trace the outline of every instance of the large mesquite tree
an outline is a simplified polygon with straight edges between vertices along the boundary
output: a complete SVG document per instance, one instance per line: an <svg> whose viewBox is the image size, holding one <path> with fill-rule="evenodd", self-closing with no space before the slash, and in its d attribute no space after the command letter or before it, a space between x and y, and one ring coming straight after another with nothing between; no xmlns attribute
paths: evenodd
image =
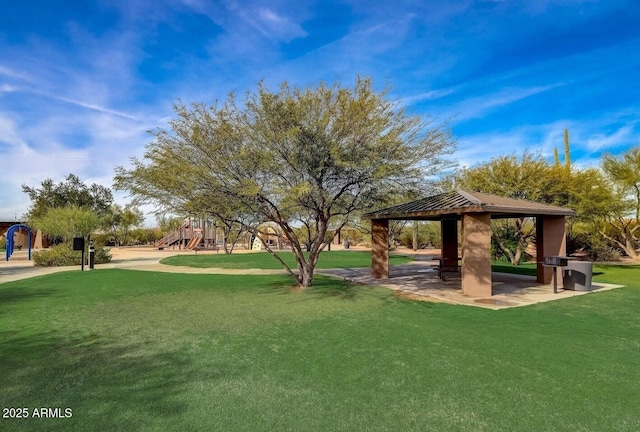
<svg viewBox="0 0 640 432"><path fill-rule="evenodd" d="M175 106L177 118L170 122L170 129L157 131L142 160L132 159L133 168L117 167L115 185L117 189L128 190L137 201L155 203L160 208L188 208L190 203L207 201L206 211L224 219L246 224L246 214L254 215L257 220L274 222L283 240L290 245L297 261L297 273L290 269L278 255L267 247L302 287L311 286L315 267L326 240L327 228L344 227L352 214L370 208L390 193L423 187L425 179L450 164L444 157L455 149L447 129L420 117L407 114L398 104L387 99L387 92L375 92L370 79L358 79L352 88L322 84L314 88L301 89L282 84L276 93L261 84L240 103L231 94L225 104L209 107L201 103ZM296 233L302 218L313 227L309 245L301 244ZM246 228L258 235L258 224Z"/></svg>

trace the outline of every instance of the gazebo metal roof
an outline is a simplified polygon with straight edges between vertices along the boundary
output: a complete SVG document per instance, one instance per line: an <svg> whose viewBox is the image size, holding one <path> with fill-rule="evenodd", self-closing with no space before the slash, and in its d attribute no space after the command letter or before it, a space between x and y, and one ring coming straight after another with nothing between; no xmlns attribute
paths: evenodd
<svg viewBox="0 0 640 432"><path fill-rule="evenodd" d="M440 220L444 218L454 217L459 218L462 213L489 213L492 218L501 218L522 217L544 215L573 216L577 213L568 208L537 203L529 201L509 198L476 192L470 192L459 189L455 191L440 194L414 201L370 212L363 215L365 219L430 220Z"/></svg>

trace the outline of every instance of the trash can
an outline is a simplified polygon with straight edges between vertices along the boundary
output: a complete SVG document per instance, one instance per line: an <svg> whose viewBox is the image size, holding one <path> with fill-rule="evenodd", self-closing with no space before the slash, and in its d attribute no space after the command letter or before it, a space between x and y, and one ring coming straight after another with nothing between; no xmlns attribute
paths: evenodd
<svg viewBox="0 0 640 432"><path fill-rule="evenodd" d="M588 291L592 289L592 283L593 263L584 261L574 261L572 260L567 263L567 266L563 268L563 285L565 290Z"/></svg>

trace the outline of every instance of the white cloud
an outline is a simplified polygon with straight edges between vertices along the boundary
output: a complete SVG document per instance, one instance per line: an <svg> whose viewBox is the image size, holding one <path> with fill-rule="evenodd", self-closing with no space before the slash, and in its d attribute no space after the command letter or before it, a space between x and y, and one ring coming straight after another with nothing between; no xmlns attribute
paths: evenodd
<svg viewBox="0 0 640 432"><path fill-rule="evenodd" d="M271 8L266 7L262 5L245 5L239 6L233 5L231 11L235 12L240 19L248 24L260 33L264 38L282 41L289 41L296 38L304 37L308 34L300 25L284 14L277 12Z"/></svg>
<svg viewBox="0 0 640 432"><path fill-rule="evenodd" d="M27 196L21 191L21 184L34 186L38 185L46 178L60 179L69 174L71 167L77 167L80 171L89 164L90 159L88 151L67 149L58 143L52 143L45 149L36 150L30 147L25 140L21 138L15 123L6 116L0 114L0 146L2 150L2 158L7 164L8 168L0 180L1 200L3 204L0 211L0 220L13 220L16 214L19 220L27 210L30 203Z"/></svg>
<svg viewBox="0 0 640 432"><path fill-rule="evenodd" d="M530 151L528 138L525 133L513 131L499 133L490 133L472 136L459 137L458 142L458 146L455 155L461 168L465 167L468 168L487 162L493 158L501 156L515 155L519 157L526 151Z"/></svg>
<svg viewBox="0 0 640 432"><path fill-rule="evenodd" d="M567 83L556 83L551 85L516 88L504 88L497 92L493 93L466 99L454 105L448 109L444 118L454 118L453 123L459 123L466 120L480 118L497 109L506 106L524 99L550 90L557 87L565 85Z"/></svg>
<svg viewBox="0 0 640 432"><path fill-rule="evenodd" d="M384 71L394 67L393 62L398 50L402 49L411 21L409 16L405 15L396 19L387 19L381 22L366 23L350 28L349 32L314 49L306 51L301 55L286 62L281 62L275 67L270 64L260 72L267 83L273 86L286 78L289 82L303 86L314 85L319 81L331 82L336 80L349 83L353 82L356 75L387 78ZM378 81L377 85L383 85L383 81Z"/></svg>
<svg viewBox="0 0 640 432"><path fill-rule="evenodd" d="M454 94L458 89L458 87L450 87L441 89L433 90L401 98L401 102L405 105L410 105L418 102L435 100Z"/></svg>
<svg viewBox="0 0 640 432"><path fill-rule="evenodd" d="M21 184L36 186L48 177L60 182L69 173L77 174L85 183L97 182L111 188L115 165L128 165L130 156L141 156L145 145L151 138L146 131L160 125L156 116L149 112L142 112L135 116L71 100L69 105L54 102L65 98L51 97L50 101L54 109L43 115L27 119L0 112L0 150L3 158L10 166L9 175L0 179L3 206L0 210L0 219L18 217L26 212L30 204L28 198L21 190ZM84 136L84 140L78 141L77 136ZM67 140L75 135L73 143Z"/></svg>
<svg viewBox="0 0 640 432"><path fill-rule="evenodd" d="M515 155L519 157L526 151L540 154L550 162L553 160L554 149L558 150L561 163L564 163L564 132L566 128L569 132L569 144L571 161L577 168L596 167L600 165L603 152L608 151L616 152L638 144L638 122L627 120L628 112L622 111L593 121L585 122L563 119L548 123L535 125L526 125L505 130L458 137L458 149L455 155L458 159L461 167L470 167L477 164L487 162L491 159L500 156ZM602 133L603 129L611 132ZM624 126L617 126L623 122Z"/></svg>
<svg viewBox="0 0 640 432"><path fill-rule="evenodd" d="M11 68L4 66L0 65L0 75L4 75L8 77L15 78L26 81L30 81L30 77L28 75L21 72L17 72Z"/></svg>
<svg viewBox="0 0 640 432"><path fill-rule="evenodd" d="M19 137L14 123L7 114L0 113L0 142L11 147L25 145L23 141Z"/></svg>
<svg viewBox="0 0 640 432"><path fill-rule="evenodd" d="M59 97L52 95L48 95L44 93L41 93L42 95L65 102L85 108L108 114L119 116L133 120L137 120L137 118L131 115L93 104L75 100L63 97Z"/></svg>
<svg viewBox="0 0 640 432"><path fill-rule="evenodd" d="M587 148L592 151L604 151L632 143L634 130L631 125L627 125L616 130L612 133L608 134L597 134L588 139L586 143Z"/></svg>
<svg viewBox="0 0 640 432"><path fill-rule="evenodd" d="M7 93L11 93L19 90L15 87L7 84L4 84L0 86L0 92Z"/></svg>
<svg viewBox="0 0 640 432"><path fill-rule="evenodd" d="M206 8L204 2L201 0L180 0L181 3L197 12L202 13Z"/></svg>

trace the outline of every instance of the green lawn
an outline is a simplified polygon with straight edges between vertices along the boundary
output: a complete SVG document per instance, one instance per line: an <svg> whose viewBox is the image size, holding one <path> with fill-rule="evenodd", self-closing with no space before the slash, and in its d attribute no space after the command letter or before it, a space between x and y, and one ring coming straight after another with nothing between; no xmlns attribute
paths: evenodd
<svg viewBox="0 0 640 432"><path fill-rule="evenodd" d="M396 299L388 290L353 285L318 275L316 286L305 292L290 291L291 279L285 276L188 275L115 270L62 273L0 285L0 399L3 407L71 407L71 419L0 419L0 431L88 430L179 431L628 431L640 431L640 412L637 405L640 363L640 268L636 267L602 267L598 279L631 285L626 288L526 307L495 311L485 309Z"/></svg>
<svg viewBox="0 0 640 432"><path fill-rule="evenodd" d="M524 263L517 266L514 266L509 263L502 262L492 261L491 267L493 272L507 273L527 275L534 276L536 275L536 263Z"/></svg>
<svg viewBox="0 0 640 432"><path fill-rule="evenodd" d="M282 269L282 265L270 254L265 252L245 254L233 254L179 255L161 259L162 264L203 268L251 269ZM367 251L325 251L320 254L317 269L371 267L371 253ZM282 251L278 253L291 268L295 268L296 264L294 256L291 251ZM403 256L391 255L389 259L391 265L401 264L411 262L411 258Z"/></svg>
<svg viewBox="0 0 640 432"><path fill-rule="evenodd" d="M632 271L640 273L640 266L607 265L605 265L594 263L593 268L593 272L594 280L600 280L603 282L617 283L626 285L627 281L623 279L615 281L611 278L615 278L619 279L618 274L626 275L624 268L628 267ZM499 262L494 261L491 265L493 273L494 272L517 274L532 276L536 276L537 266L535 263L524 263L517 266L514 266L509 263ZM597 279L599 278L597 277L605 274L608 280ZM558 277L561 277L559 270Z"/></svg>

